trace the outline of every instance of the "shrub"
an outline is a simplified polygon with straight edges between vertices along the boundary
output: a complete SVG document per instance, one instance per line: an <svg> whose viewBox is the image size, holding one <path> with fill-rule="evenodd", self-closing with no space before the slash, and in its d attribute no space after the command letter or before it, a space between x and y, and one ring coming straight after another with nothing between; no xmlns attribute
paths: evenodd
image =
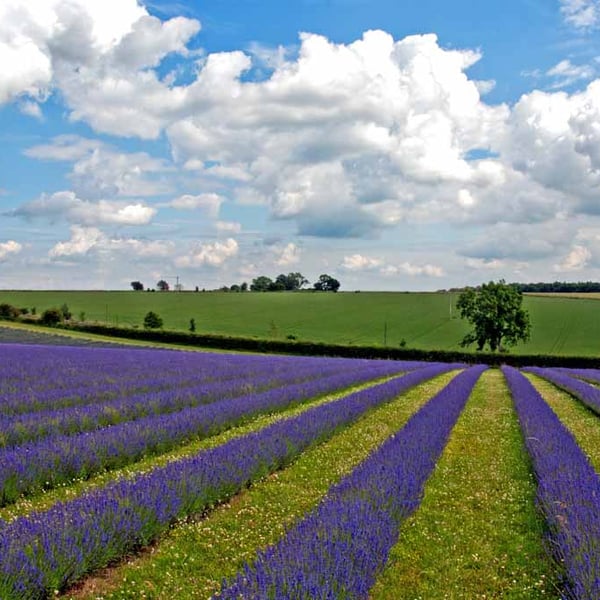
<svg viewBox="0 0 600 600"><path fill-rule="evenodd" d="M72 314L69 309L68 305L65 303L60 307L60 311L62 315L62 319L65 320L70 320L72 316Z"/></svg>
<svg viewBox="0 0 600 600"><path fill-rule="evenodd" d="M17 318L21 313L20 309L14 306L7 303L2 303L0 306L0 319L9 320L13 320Z"/></svg>
<svg viewBox="0 0 600 600"><path fill-rule="evenodd" d="M40 321L43 325L53 326L58 324L62 322L63 318L63 314L61 310L57 308L49 308L44 311L41 316Z"/></svg>
<svg viewBox="0 0 600 600"><path fill-rule="evenodd" d="M157 329L162 328L163 324L163 319L156 313L152 311L149 311L144 318L143 324L145 329Z"/></svg>

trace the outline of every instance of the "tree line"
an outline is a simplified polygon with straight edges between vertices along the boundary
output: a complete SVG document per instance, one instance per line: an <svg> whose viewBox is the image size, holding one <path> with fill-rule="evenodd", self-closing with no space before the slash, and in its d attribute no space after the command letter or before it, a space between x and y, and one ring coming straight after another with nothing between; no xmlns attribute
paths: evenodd
<svg viewBox="0 0 600 600"><path fill-rule="evenodd" d="M589 281L581 282L564 282L557 281L553 282L519 283L512 284L520 291L525 292L550 293L572 293L576 292L581 293L600 292L600 282Z"/></svg>
<svg viewBox="0 0 600 600"><path fill-rule="evenodd" d="M308 279L298 272L293 272L286 274L279 274L273 279L265 275L261 275L253 279L250 285L246 282L221 287L218 291L237 292L245 292L249 291L256 292L300 291L310 284ZM311 289L315 291L326 291L337 292L342 284L337 279L327 274L321 274L316 282L314 282ZM130 284L134 291L144 291L145 288L143 283L139 281L132 281ZM170 291L169 285L165 280L160 280L156 286L159 291ZM194 291L198 292L199 289L197 285ZM150 291L149 287L146 291Z"/></svg>

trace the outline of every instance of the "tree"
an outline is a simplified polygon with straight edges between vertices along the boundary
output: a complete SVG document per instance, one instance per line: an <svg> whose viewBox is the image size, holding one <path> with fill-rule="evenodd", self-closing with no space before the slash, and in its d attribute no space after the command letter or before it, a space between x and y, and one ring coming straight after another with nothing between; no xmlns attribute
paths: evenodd
<svg viewBox="0 0 600 600"><path fill-rule="evenodd" d="M276 286L283 289L287 291L295 291L301 289L304 285L309 283L307 279L299 272L293 272L295 273L283 274L278 275L275 281Z"/></svg>
<svg viewBox="0 0 600 600"><path fill-rule="evenodd" d="M157 329L163 327L163 321L161 317L156 313L152 311L149 311L144 318L143 324L144 328L149 329Z"/></svg>
<svg viewBox="0 0 600 600"><path fill-rule="evenodd" d="M328 291L337 292L341 284L338 280L326 274L322 274L317 282L313 286L315 290L320 291Z"/></svg>
<svg viewBox="0 0 600 600"><path fill-rule="evenodd" d="M491 281L476 288L468 288L460 294L457 305L461 318L465 319L473 326L473 330L464 337L460 345L464 347L476 342L478 350L482 350L487 343L491 351L502 350L506 347L513 346L520 341L526 342L529 338L531 326L528 312L522 308L522 294L514 285L506 284L503 279L496 283Z"/></svg>
<svg viewBox="0 0 600 600"><path fill-rule="evenodd" d="M139 281L132 281L130 284L133 290L136 291L143 291L144 289L144 285Z"/></svg>
<svg viewBox="0 0 600 600"><path fill-rule="evenodd" d="M161 279L161 280L157 282L157 288L161 291L169 291L170 287L168 283L164 280Z"/></svg>
<svg viewBox="0 0 600 600"><path fill-rule="evenodd" d="M260 276L252 280L252 283L250 287L251 291L262 292L270 291L274 283L269 277L265 276Z"/></svg>
<svg viewBox="0 0 600 600"><path fill-rule="evenodd" d="M62 315L62 319L67 321L71 319L72 318L72 314L67 304L65 302L60 308L61 313Z"/></svg>

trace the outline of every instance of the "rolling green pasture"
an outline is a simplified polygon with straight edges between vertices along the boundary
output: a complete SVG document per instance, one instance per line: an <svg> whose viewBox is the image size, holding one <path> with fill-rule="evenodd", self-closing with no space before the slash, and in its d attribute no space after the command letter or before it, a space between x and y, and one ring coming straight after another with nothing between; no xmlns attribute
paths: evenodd
<svg viewBox="0 0 600 600"><path fill-rule="evenodd" d="M129 326L141 326L145 314L151 309L163 317L165 329L187 330L191 318L195 319L197 332L284 340L290 334L301 340L346 344L377 344L397 347L403 339L410 348L451 350L460 348L459 343L468 327L458 316L455 306L457 294L445 293L396 293L384 292L336 293L260 293L182 292L155 293L126 291L0 291L0 300L21 307L35 307L39 315L45 308L67 304L77 320L83 311L86 320ZM600 355L600 303L597 298L571 297L545 297L525 296L524 304L530 313L533 327L531 341L513 349L512 353L572 355Z"/></svg>

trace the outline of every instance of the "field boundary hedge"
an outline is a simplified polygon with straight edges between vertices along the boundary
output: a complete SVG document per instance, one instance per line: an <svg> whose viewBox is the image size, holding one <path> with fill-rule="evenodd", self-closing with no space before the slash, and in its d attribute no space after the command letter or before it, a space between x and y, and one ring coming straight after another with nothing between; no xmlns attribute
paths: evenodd
<svg viewBox="0 0 600 600"><path fill-rule="evenodd" d="M267 353L318 356L333 356L337 357L426 361L431 362L462 362L470 364L484 363L491 366L498 366L504 364L517 367L530 366L600 368L600 357L545 355L515 355L507 353L471 352L402 348L362 345L346 345L294 340L279 340L192 333L183 331L166 330L138 329L93 323L63 323L54 328L118 338L213 349ZM40 325L36 319L23 319L19 321L34 325Z"/></svg>

